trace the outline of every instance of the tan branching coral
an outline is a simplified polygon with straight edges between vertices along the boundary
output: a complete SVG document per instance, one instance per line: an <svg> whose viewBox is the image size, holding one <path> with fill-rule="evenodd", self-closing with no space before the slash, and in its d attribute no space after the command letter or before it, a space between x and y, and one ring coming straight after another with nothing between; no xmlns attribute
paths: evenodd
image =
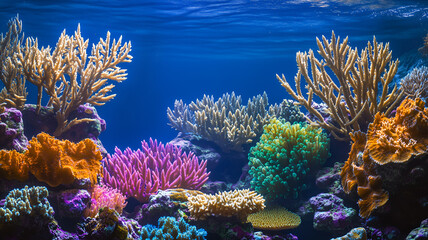
<svg viewBox="0 0 428 240"><path fill-rule="evenodd" d="M74 125L91 119L74 119L70 121L67 120L70 113L82 104L89 103L97 106L101 105L115 97L115 94L109 94L114 85L105 85L109 79L118 82L125 80L127 75L126 70L117 66L120 62L131 62L132 56L128 53L132 50L130 42L123 44L121 36L118 40L110 41L110 32L107 32L107 36L105 40L101 38L98 44L92 46L91 56L87 55L88 40L84 40L80 32L80 24L73 36L68 36L64 30L59 39L53 52L50 47L44 48L39 48L37 39L27 38L24 49L19 49L17 56L22 67L22 73L28 81L37 86L38 90L38 100L37 105L40 110L43 89L50 97L48 106L52 106L56 114L58 126L53 135L58 136Z"/></svg>
<svg viewBox="0 0 428 240"><path fill-rule="evenodd" d="M190 132L198 135L207 140L212 141L219 145L225 151L231 150L242 151L242 144L251 143L253 138L259 135L263 132L263 125L268 121L269 113L267 108L268 104L267 94L259 95L248 100L247 106L241 105L242 100L240 96L236 96L234 92L225 94L215 102L213 96L204 96L202 100L197 100L189 105L184 104L182 101L175 100L174 110L168 108L167 112L171 127L183 132Z"/></svg>
<svg viewBox="0 0 428 240"><path fill-rule="evenodd" d="M348 44L348 37L341 42L340 37L336 38L334 31L330 41L323 36L322 41L317 38L318 52L324 60L318 60L315 56L313 51L296 53L298 72L295 79L296 92L289 84L284 75L276 77L289 94L308 110L312 114L317 117L318 121L314 122L307 120L330 131L335 138L341 140L349 140L349 133L360 130L365 130L374 117L376 113L381 112L387 114L392 111L404 94L395 85L391 92L388 87L397 71L398 60L392 61L392 56L389 50L389 44L377 43L375 36L372 43L368 42L368 46L358 54L358 49L352 49ZM321 114L312 105L315 95L328 105L329 112L335 123L327 123ZM308 96L304 96L301 87L301 78L305 79Z"/></svg>
<svg viewBox="0 0 428 240"><path fill-rule="evenodd" d="M241 221L245 222L248 215L262 210L265 208L264 199L261 195L253 191L246 189L242 190L237 190L226 192L220 192L214 195L206 194L200 194L192 196L188 196L188 207L191 217L195 219L204 219L210 216L219 216L230 217L234 216L238 217Z"/></svg>
<svg viewBox="0 0 428 240"><path fill-rule="evenodd" d="M4 87L0 93L0 104L6 105L7 107L22 108L25 103L27 94L25 86L25 78L21 74L21 70L18 62L15 56L21 49L23 40L22 23L17 16L9 21L8 25L9 27L8 31L5 35L1 34L0 37L0 79L4 85Z"/></svg>

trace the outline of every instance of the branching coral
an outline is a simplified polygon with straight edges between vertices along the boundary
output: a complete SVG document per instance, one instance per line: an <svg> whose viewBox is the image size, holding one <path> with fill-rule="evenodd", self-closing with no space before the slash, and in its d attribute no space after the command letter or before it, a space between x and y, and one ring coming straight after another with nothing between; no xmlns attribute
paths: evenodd
<svg viewBox="0 0 428 240"><path fill-rule="evenodd" d="M213 96L204 96L202 100L197 100L189 105L185 104L181 101L176 100L174 106L174 110L168 108L167 112L170 124L174 128L182 132L192 133L210 141L214 142L226 151L234 150L241 151L244 144L251 143L253 138L262 134L263 129L263 125L268 122L270 116L282 115L287 116L299 110L286 107L285 104L272 106L268 109L268 101L267 94L259 95L248 100L247 106L241 105L241 96L236 96L233 91L232 94L225 94L215 102Z"/></svg>
<svg viewBox="0 0 428 240"><path fill-rule="evenodd" d="M39 134L31 140L30 140L28 149L24 154L31 173L40 181L45 182L51 186L57 186L61 184L69 184L73 183L75 179L82 179L89 178L92 184L97 183L97 175L101 173L101 164L102 156L95 143L91 139L86 139L76 144L66 140L62 141L44 133Z"/></svg>
<svg viewBox="0 0 428 240"><path fill-rule="evenodd" d="M270 123L264 126L264 132L256 146L251 149L249 156L250 175L253 177L251 184L257 191L267 198L272 200L287 197L291 197L296 198L299 192L307 187L303 184L308 175L323 164L329 156L329 140L326 134L322 133L322 129L317 127L300 124L292 124L273 118Z"/></svg>
<svg viewBox="0 0 428 240"><path fill-rule="evenodd" d="M276 77L288 93L318 119L316 122L309 121L330 131L335 138L341 140L348 140L351 132L359 130L365 130L377 112L382 112L387 114L392 111L402 98L403 92L395 87L390 93L388 86L391 82L397 70L398 60L391 61L392 55L389 49L389 44L377 43L376 38L358 55L357 49L352 49L348 44L348 37L341 42L340 37L336 38L334 31L330 41L323 36L322 41L317 38L318 52L324 60L318 60L315 56L313 51L296 53L298 72L295 77L296 91L292 88L283 75ZM315 95L328 105L329 112L335 123L326 122L321 113L311 106ZM305 81L308 92L307 99L303 94L301 87L302 76ZM329 74L334 73L334 77Z"/></svg>
<svg viewBox="0 0 428 240"><path fill-rule="evenodd" d="M18 60L15 55L16 54L21 51L23 39L22 23L17 16L9 21L8 25L9 27L8 31L5 35L1 34L0 37L0 79L3 83L4 87L0 93L0 105L5 104L9 107L22 108L25 103L27 94L25 86L25 78L21 74L21 69Z"/></svg>
<svg viewBox="0 0 428 240"><path fill-rule="evenodd" d="M108 95L114 85L112 84L105 86L108 80L120 82L126 79L126 70L116 66L123 62L131 62L132 56L128 53L132 50L130 42L126 43L122 45L122 38L110 42L110 32L107 32L106 40L102 39L92 48L91 55L87 57L88 40L84 40L80 32L80 24L73 36L69 36L63 31L54 50L52 52L50 47L39 49L37 39L28 38L23 49L19 48L16 56L22 68L22 73L28 81L37 86L38 92L38 100L37 104L40 109L43 90L43 88L50 97L48 105L53 107L56 114L58 125L54 135L58 136L74 125L84 121L90 121L90 119L76 119L69 121L67 120L70 113L82 104L88 103L98 106L114 98L115 94Z"/></svg>
<svg viewBox="0 0 428 240"><path fill-rule="evenodd" d="M210 216L219 216L230 217L234 216L238 217L241 221L246 222L248 215L263 210L265 207L265 199L259 194L253 191L246 189L242 190L237 190L226 192L220 192L214 195L206 194L199 194L191 196L188 196L188 208L192 218L197 219L204 219Z"/></svg>
<svg viewBox="0 0 428 240"><path fill-rule="evenodd" d="M402 89L403 89L405 96L413 99L417 98L421 98L425 100L425 102L428 95L428 67L422 66L423 67L415 68L402 79L400 83Z"/></svg>
<svg viewBox="0 0 428 240"><path fill-rule="evenodd" d="M164 145L150 139L150 143L142 141L142 150L133 151L128 148L123 152L116 147L114 155L108 155L104 162L104 181L106 185L118 189L128 197L134 197L140 201L144 202L148 200L149 196L157 192L158 189L164 190L171 188L178 188L199 189L208 179L209 174L206 168L207 161L199 162L197 157L191 151L188 155L179 148L170 144Z"/></svg>

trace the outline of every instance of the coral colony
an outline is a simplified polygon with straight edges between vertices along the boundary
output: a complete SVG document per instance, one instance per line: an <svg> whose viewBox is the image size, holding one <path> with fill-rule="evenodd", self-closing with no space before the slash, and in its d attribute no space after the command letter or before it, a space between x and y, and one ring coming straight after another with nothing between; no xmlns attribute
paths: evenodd
<svg viewBox="0 0 428 240"><path fill-rule="evenodd" d="M180 132L179 137L164 145L155 139L143 140L139 150L115 148L115 153L107 153L98 137L107 125L94 108L114 99L115 94L110 94L115 82L126 81L127 73L120 65L131 62L131 43L109 38L111 33L92 46L91 55L87 55L89 41L81 36L80 25L71 37L64 30L54 48L40 47L36 38L24 38L21 21L16 17L9 22L9 31L0 36L0 78L4 85L0 95L0 184L4 199L0 204L0 230L2 239L279 239L298 239L302 227L327 234L333 239L415 239L428 239L428 189L428 109L425 102L427 95L427 67L411 70L398 87L392 82L400 62L392 59L388 44L379 43L375 38L360 52L348 45L348 37L342 40L333 33L330 40L323 36L316 39L319 57L313 50L297 53L297 73L294 87L282 76L277 75L278 80L294 100L286 99L280 104L269 105L266 93L254 97L242 105L242 97L228 92L218 99L207 95L188 104L176 99L173 109L167 108L167 116L172 127ZM342 141L352 143L348 159L331 159L330 147ZM243 173L239 179L227 173L216 175L226 161ZM37 88L37 103L31 104L26 102L26 83ZM42 95L47 96L47 105L42 106ZM334 167L322 168L328 160ZM309 114L301 113L299 106L303 106ZM426 53L427 41L420 53ZM323 102L316 104L315 97Z"/></svg>

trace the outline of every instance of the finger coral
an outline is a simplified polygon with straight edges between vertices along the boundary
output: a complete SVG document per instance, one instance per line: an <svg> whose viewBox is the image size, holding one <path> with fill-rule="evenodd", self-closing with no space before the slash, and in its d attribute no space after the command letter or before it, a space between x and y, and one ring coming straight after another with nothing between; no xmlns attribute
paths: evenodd
<svg viewBox="0 0 428 240"><path fill-rule="evenodd" d="M427 152L428 148L428 108L424 108L425 104L421 99L418 98L414 100L410 99L405 99L397 109L396 112L395 117L389 118L382 114L376 114L374 121L370 124L367 136L367 147L371 158L378 164L385 164L391 162L404 162L409 160L412 155L418 155Z"/></svg>
<svg viewBox="0 0 428 240"><path fill-rule="evenodd" d="M45 133L40 133L30 141L28 149L25 153L26 160L29 166L30 172L40 181L45 182L51 186L57 186L61 184L69 184L73 183L75 179L89 179L93 185L97 182L97 175L101 173L101 164L102 156L95 143L91 139L86 139L78 143L73 143L67 140L59 140Z"/></svg>
<svg viewBox="0 0 428 240"><path fill-rule="evenodd" d="M317 38L318 52L324 60L318 60L311 49L308 53L297 52L296 57L298 72L295 78L296 92L284 77L276 76L286 91L312 114L317 117L317 121L311 123L329 130L336 139L347 141L351 132L360 130L365 131L368 125L373 119L376 113L380 112L388 114L392 111L402 98L403 92L395 86L390 92L388 86L392 81L397 70L398 60L392 62L392 55L388 44L378 43L374 36L373 43L369 43L359 56L357 49L352 49L348 44L348 38L342 40L333 33L330 41L323 36L321 40ZM318 97L327 105L334 122L326 122L322 114L312 106L314 95ZM305 97L301 88L301 78L305 80L308 91L308 98Z"/></svg>
<svg viewBox="0 0 428 240"><path fill-rule="evenodd" d="M128 148L123 152L116 147L114 155L108 155L104 162L104 183L109 186L117 189L123 193L126 197L133 197L142 202L146 202L150 196L158 191L173 188L200 189L203 184L208 180L209 172L207 174L206 161L199 162L197 157L191 152L187 153L183 152L181 148L168 144L164 145L150 139L150 142L142 141L142 150L133 151Z"/></svg>
<svg viewBox="0 0 428 240"><path fill-rule="evenodd" d="M267 198L272 200L289 197L296 198L301 190L307 189L304 182L310 174L320 167L326 160L329 156L329 140L326 134L322 132L321 128L298 123L294 124L273 118L270 123L264 126L264 132L256 146L251 149L249 155L249 164L250 168L249 173L252 177L251 184L255 190Z"/></svg>
<svg viewBox="0 0 428 240"><path fill-rule="evenodd" d="M230 217L234 216L238 217L241 221L246 222L248 215L263 210L265 207L265 199L259 194L248 189L237 190L226 192L220 192L214 195L206 194L199 194L191 196L188 196L188 207L191 217L195 219L205 219L210 216L219 216Z"/></svg>

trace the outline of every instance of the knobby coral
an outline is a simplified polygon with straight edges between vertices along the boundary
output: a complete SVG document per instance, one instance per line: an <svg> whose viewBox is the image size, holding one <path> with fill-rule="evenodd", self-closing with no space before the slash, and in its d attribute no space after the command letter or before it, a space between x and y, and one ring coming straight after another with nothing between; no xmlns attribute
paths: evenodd
<svg viewBox="0 0 428 240"><path fill-rule="evenodd" d="M273 200L290 196L296 198L301 191L307 187L304 183L308 176L323 164L329 156L329 140L326 134L322 132L321 128L300 123L292 124L273 118L270 123L264 126L264 132L256 146L250 149L249 158L250 174L252 177L251 184L255 190L267 198Z"/></svg>
<svg viewBox="0 0 428 240"><path fill-rule="evenodd" d="M10 180L16 180L25 181L28 177L29 172L35 176L40 181L45 182L51 186L57 186L61 184L69 184L73 183L75 179L90 179L92 184L97 183L97 175L101 173L101 164L102 156L95 143L91 139L86 139L76 144L67 140L61 141L45 133L40 133L29 142L28 150L23 153L19 153L15 151L0 151L1 158L0 175Z"/></svg>
<svg viewBox="0 0 428 240"><path fill-rule="evenodd" d="M359 131L350 134L353 144L348 159L342 169L340 174L341 176L343 189L346 193L350 193L356 185L357 187L357 193L361 199L358 202L360 210L360 216L366 218L370 215L373 210L384 205L389 200L389 193L382 188L381 177L377 175L375 170L376 164L369 156L369 152L366 147L367 138L365 133Z"/></svg>
<svg viewBox="0 0 428 240"><path fill-rule="evenodd" d="M396 110L395 117L388 118L383 114L376 114L374 121L370 124L367 136L367 147L371 158L378 164L385 164L391 162L405 162L409 160L412 155L418 155L427 152L428 148L428 108L424 108L425 104L421 99L417 98L415 100L409 99L405 99Z"/></svg>
<svg viewBox="0 0 428 240"><path fill-rule="evenodd" d="M141 230L142 234L141 235L141 239L146 240L158 239L171 240L190 240L188 239L197 240L202 240L206 238L207 232L203 229L198 229L194 226L189 225L183 218L179 221L172 217L161 217L158 221L158 228L152 225L148 225L144 226Z"/></svg>
<svg viewBox="0 0 428 240"><path fill-rule="evenodd" d="M235 216L239 218L242 222L246 222L248 215L263 210L265 207L265 199L259 194L248 189L237 190L226 192L220 192L214 195L208 194L199 194L191 196L188 196L188 207L191 217L195 219L205 219L210 216L219 216L230 217Z"/></svg>
<svg viewBox="0 0 428 240"><path fill-rule="evenodd" d="M360 130L365 130L374 117L376 113L381 112L387 114L392 111L402 98L403 92L395 86L391 92L388 87L397 71L398 60L392 61L392 55L388 44L378 43L374 36L373 43L368 42L368 46L359 55L357 49L352 49L348 44L348 37L341 42L339 36L337 39L333 31L330 42L322 35L322 41L317 38L318 52L324 60L318 60L315 56L313 51L296 53L296 58L298 70L295 80L296 91L292 89L284 75L276 77L289 94L308 110L319 119L315 122L309 121L330 131L335 138L341 140L349 140L349 133ZM311 105L315 95L328 105L329 112L334 121L330 123L325 121L323 116ZM301 87L301 80L303 76L308 92L308 98L304 97ZM329 74L334 73L334 77Z"/></svg>
<svg viewBox="0 0 428 240"><path fill-rule="evenodd" d="M128 197L134 197L140 201L144 202L148 200L149 196L155 193L160 189L163 190L171 188L176 188L199 189L208 179L209 173L206 168L207 161L199 162L197 157L191 152L187 153L183 152L181 148L168 144L164 145L150 139L149 143L142 141L142 150L133 151L128 148L123 152L116 147L114 155L108 155L104 162L104 183L109 186L118 189Z"/></svg>

